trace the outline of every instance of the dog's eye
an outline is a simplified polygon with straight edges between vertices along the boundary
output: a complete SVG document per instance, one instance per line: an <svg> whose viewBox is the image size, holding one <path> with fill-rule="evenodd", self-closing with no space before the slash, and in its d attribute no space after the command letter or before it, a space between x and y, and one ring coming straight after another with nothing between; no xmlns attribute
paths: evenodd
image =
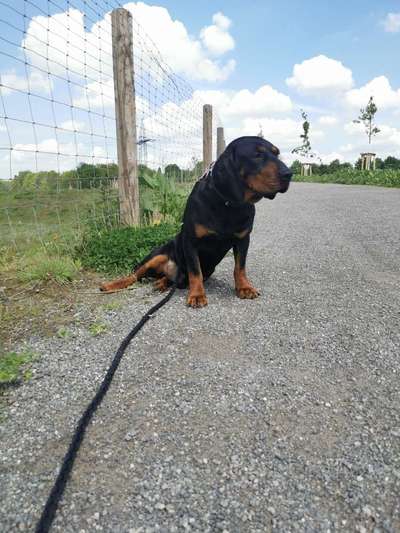
<svg viewBox="0 0 400 533"><path fill-rule="evenodd" d="M280 151L276 146L272 146L271 148L271 152L275 155L278 156L280 155Z"/></svg>

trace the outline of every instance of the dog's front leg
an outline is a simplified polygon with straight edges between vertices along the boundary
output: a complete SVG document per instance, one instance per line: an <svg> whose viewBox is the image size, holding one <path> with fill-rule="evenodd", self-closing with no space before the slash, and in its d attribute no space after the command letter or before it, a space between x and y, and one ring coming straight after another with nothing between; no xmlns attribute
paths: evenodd
<svg viewBox="0 0 400 533"><path fill-rule="evenodd" d="M244 299L253 299L259 296L259 291L253 287L251 283L247 278L245 266L250 239L249 235L247 235L243 238L237 240L233 247L235 261L234 276L236 293L239 298Z"/></svg>
<svg viewBox="0 0 400 533"><path fill-rule="evenodd" d="M194 242L188 235L184 240L184 250L186 265L188 273L189 285L189 292L187 300L188 305L195 308L207 306L207 301L203 281L203 275L201 269L198 252Z"/></svg>

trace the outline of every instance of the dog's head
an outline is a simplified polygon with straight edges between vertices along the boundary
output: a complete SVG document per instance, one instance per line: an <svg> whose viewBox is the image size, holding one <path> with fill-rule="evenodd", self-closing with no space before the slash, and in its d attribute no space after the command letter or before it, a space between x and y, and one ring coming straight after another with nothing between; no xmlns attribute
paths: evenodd
<svg viewBox="0 0 400 533"><path fill-rule="evenodd" d="M253 203L263 198L274 199L277 193L287 192L293 172L279 159L279 149L268 141L256 136L249 136L239 138L231 142L227 147L216 164L221 168L221 163L230 176L230 185L235 189L236 197L240 194L244 200ZM237 183L232 183L233 179Z"/></svg>

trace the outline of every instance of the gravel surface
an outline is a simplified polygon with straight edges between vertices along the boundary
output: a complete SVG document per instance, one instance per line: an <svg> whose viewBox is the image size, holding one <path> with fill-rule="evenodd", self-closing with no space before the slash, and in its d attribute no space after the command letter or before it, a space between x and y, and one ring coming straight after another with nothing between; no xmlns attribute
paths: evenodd
<svg viewBox="0 0 400 533"><path fill-rule="evenodd" d="M400 189L295 183L288 193L258 205L248 264L248 274L262 295L256 300L241 301L233 295L233 257L228 255L207 285L209 306L200 310L187 309L182 291L146 325L127 352L108 394L90 427L54 525L54 532L152 532L197 531L246 532L290 531L400 532L400 448L399 335ZM120 309L103 313L109 330L96 338L77 324L70 338L28 339L27 345L40 355L30 382L8 393L5 419L0 424L0 522L2 531L31 531L50 489L78 417L93 394L123 336L158 297L147 284L132 292Z"/></svg>

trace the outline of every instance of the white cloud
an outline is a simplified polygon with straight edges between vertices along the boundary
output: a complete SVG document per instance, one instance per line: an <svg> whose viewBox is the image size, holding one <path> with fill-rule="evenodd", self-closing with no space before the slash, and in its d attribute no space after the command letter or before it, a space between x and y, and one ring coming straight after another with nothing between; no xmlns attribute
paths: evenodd
<svg viewBox="0 0 400 533"><path fill-rule="evenodd" d="M273 113L286 113L291 111L293 107L290 97L284 94L279 92L268 85L263 85L254 92L244 89L237 91L196 91L196 93L202 100L215 106L221 118L225 122L231 122L241 118L260 117L264 117L268 114Z"/></svg>
<svg viewBox="0 0 400 533"><path fill-rule="evenodd" d="M318 122L322 125L330 126L331 125L337 124L338 120L336 117L329 115L324 115L320 117L319 116Z"/></svg>
<svg viewBox="0 0 400 533"><path fill-rule="evenodd" d="M234 42L228 31L227 23L229 19L220 13L216 14L213 19L214 25L208 27L213 29L206 33L207 37L199 39L190 36L185 26L181 21L172 19L168 10L164 7L148 5L142 2L128 3L124 7L132 12L134 18L154 42L162 54L164 60L175 72L183 74L193 79L204 80L211 82L217 82L225 80L231 74L235 67L235 61L232 59L224 63L212 59L209 55L221 54L233 48Z"/></svg>
<svg viewBox="0 0 400 533"><path fill-rule="evenodd" d="M235 43L233 38L228 31L231 24L231 20L219 12L213 15L213 20L214 24L209 26L204 27L201 31L200 36L204 46L212 55L217 56L221 55L235 48Z"/></svg>
<svg viewBox="0 0 400 533"><path fill-rule="evenodd" d="M292 149L301 143L300 135L302 132L302 122L289 118L279 119L268 117L263 118L255 119L250 118L244 120L240 135L256 135L261 126L265 138L276 144L280 148ZM324 135L322 131L315 129L311 129L310 132L311 144L313 140L322 138Z"/></svg>
<svg viewBox="0 0 400 533"><path fill-rule="evenodd" d="M146 65L151 65L150 74L159 75L163 70L157 67L157 62L153 59L158 55L151 40L162 53L162 64L167 65L175 72L197 80L216 82L225 80L235 68L235 61L231 59L225 62L213 59L213 55L221 55L234 47L234 41L228 31L229 20L221 12L213 16L214 24L204 29L205 33L202 39L191 37L182 21L172 19L167 8L149 5L142 2L131 2L123 6L132 13L134 21L134 49L139 63L138 68L146 70ZM31 18L23 43L28 57L31 63L55 74L65 76L67 67L71 76L83 77L86 73L93 83L101 76L105 79L112 76L111 25L109 12L87 32L84 15L81 11L72 8L62 13L58 13L49 17L39 16ZM42 37L47 28L47 43ZM88 51L84 57L80 50ZM100 63L102 74L98 73Z"/></svg>
<svg viewBox="0 0 400 533"><path fill-rule="evenodd" d="M77 132L86 130L85 129L85 123L83 122L69 120L61 123L59 124L60 128L62 128L66 130L77 131Z"/></svg>
<svg viewBox="0 0 400 533"><path fill-rule="evenodd" d="M11 70L0 75L1 89L3 96L6 96L10 94L15 90L27 92L29 91L48 94L51 90L52 86L52 82L42 72L35 70L30 71L27 76L17 74L15 70Z"/></svg>
<svg viewBox="0 0 400 533"><path fill-rule="evenodd" d="M352 143L348 143L339 147L340 152L347 153L353 152L356 148Z"/></svg>
<svg viewBox="0 0 400 533"><path fill-rule="evenodd" d="M372 138L372 142L371 146L378 146L388 150L399 149L400 147L400 130L392 126L385 124L377 124L380 132ZM344 131L349 135L355 138L356 142L355 144L351 143L344 146L339 150L344 151L364 150L367 148L368 142L367 136L365 130L364 125L351 122L344 124Z"/></svg>
<svg viewBox="0 0 400 533"><path fill-rule="evenodd" d="M384 76L380 76L373 79L365 85L357 89L353 89L347 92L345 96L345 99L348 104L354 107L365 107L368 103L370 97L373 96L377 107L382 109L387 108L400 107L400 89L392 89L389 80Z"/></svg>
<svg viewBox="0 0 400 533"><path fill-rule="evenodd" d="M351 135L355 135L364 134L365 129L363 124L361 123L356 123L352 121L353 122L349 122L344 125L344 130L347 134Z"/></svg>
<svg viewBox="0 0 400 533"><path fill-rule="evenodd" d="M325 92L340 91L346 90L351 88L353 84L352 72L339 61L329 58L324 55L318 55L299 64L295 64L293 70L293 75L286 80L287 85L301 92L305 92L313 93L325 91Z"/></svg>
<svg viewBox="0 0 400 533"><path fill-rule="evenodd" d="M335 160L340 160L338 161L342 162L346 159L345 158L342 153L335 151L328 153L321 153L317 154L318 159L318 163L328 164Z"/></svg>
<svg viewBox="0 0 400 533"><path fill-rule="evenodd" d="M84 109L93 108L110 108L114 109L114 83L112 77L102 82L91 82L87 84L85 88L80 90L79 96L73 98L73 105Z"/></svg>
<svg viewBox="0 0 400 533"><path fill-rule="evenodd" d="M400 13L388 13L386 17L382 22L385 31L391 33L395 33L400 31Z"/></svg>

